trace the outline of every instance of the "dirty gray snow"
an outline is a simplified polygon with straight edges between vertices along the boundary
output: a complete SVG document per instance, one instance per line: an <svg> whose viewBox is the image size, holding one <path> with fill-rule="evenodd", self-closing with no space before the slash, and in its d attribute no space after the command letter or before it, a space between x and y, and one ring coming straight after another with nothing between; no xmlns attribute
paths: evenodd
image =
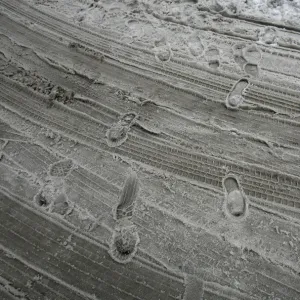
<svg viewBox="0 0 300 300"><path fill-rule="evenodd" d="M0 0L0 300L60 299L123 300L176 300L300 300L300 137L300 2L296 0L227 0L187 1L123 0Z"/></svg>

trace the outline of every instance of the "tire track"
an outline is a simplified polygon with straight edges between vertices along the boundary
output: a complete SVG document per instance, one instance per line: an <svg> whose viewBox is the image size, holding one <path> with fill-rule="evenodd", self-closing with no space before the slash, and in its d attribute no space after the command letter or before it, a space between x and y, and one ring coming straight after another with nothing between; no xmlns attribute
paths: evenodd
<svg viewBox="0 0 300 300"><path fill-rule="evenodd" d="M268 122L272 121L274 124L274 126L278 126L278 132L280 132L281 128L280 122L281 123L285 123L283 124L287 125L287 119L281 119L277 117L278 118L271 116L273 117L269 118ZM235 117L243 119L243 123L240 122L236 125L240 127L240 126L244 126L244 122L246 118L248 120L247 121L252 123L252 119L251 122L249 117L250 117L249 113L247 113L243 115L243 116L235 114ZM264 124L266 120L266 116L268 119L268 115L262 116L256 115L254 110L252 117L251 118L254 116L258 117L256 124ZM228 120L232 120L233 115L228 115L226 112L226 114L220 110L220 113L222 113L222 118L224 118ZM299 123L295 122L289 121L290 126L294 126L296 127L290 131L293 136L292 131L297 130L298 124ZM293 138L293 139L284 142L294 146L297 142L297 139ZM266 130L270 130L263 127L265 127L266 126L260 125L261 126L260 131L264 132ZM254 126L256 127L251 128L251 130L257 131L257 125ZM205 104L203 109L208 110ZM203 105L199 103L199 110L201 105L201 108ZM210 112L212 108L209 108ZM286 135L286 132L283 134ZM249 111L252 112L252 110Z"/></svg>
<svg viewBox="0 0 300 300"><path fill-rule="evenodd" d="M232 256L228 254L230 248L228 249L223 245L216 241L212 236L202 233L198 237L194 236L189 236L188 240L189 242L197 240L202 245L206 245L206 247L194 245L198 248L196 257L191 257L191 253L183 252L189 248L189 243L186 249L180 249L186 246L181 246L179 251L179 244L175 242L174 247L176 247L176 252L179 256L182 251L183 253L182 259L190 259L197 262L199 265L201 255L203 256L202 261L203 259L202 267L209 269L214 275L214 270L223 270L222 268L223 263L228 264L227 260ZM154 229L152 235L146 238L153 241L148 245L150 246L158 241L168 244L170 243L170 241L165 241L175 224L169 223L170 219L165 212L162 218L156 215L152 215L152 220L150 220L148 216L144 221L146 226ZM252 258L251 254L246 254L247 259L244 261L250 260L247 269L256 268L256 263L260 264L263 262L257 261L257 258ZM161 250L164 251L168 250L167 254L172 250L164 247L164 246L160 245ZM177 241L182 239L182 237L178 236L173 240ZM264 285L262 282L262 288L269 290L269 287ZM208 259L204 254L205 253L211 257L208 262ZM145 230L142 231L143 235L146 239ZM140 227L141 226L140 221L136 224ZM231 257L235 261L237 257L233 256ZM57 234L53 231L53 238ZM173 237L173 232L171 235L171 241ZM42 228L47 227L41 224ZM212 254L211 249L215 249ZM236 251L235 247L231 248ZM48 229L52 233L52 229ZM61 240L65 240L67 236ZM178 219L175 223L178 224ZM39 228L36 228L37 225L34 227L39 230ZM242 269L246 267L241 266ZM177 231L181 233L181 230ZM73 238L71 240L75 242ZM156 221L161 220L161 222ZM238 273L240 272L236 270ZM162 224L159 223L163 222Z"/></svg>
<svg viewBox="0 0 300 300"><path fill-rule="evenodd" d="M76 115L72 114L72 124L64 123L57 124L57 122L49 121L49 113L53 114L53 109L49 110L48 115L42 118L41 115L43 108L42 106L34 113L32 106L28 102L28 109L24 111L25 103L18 104L18 100L13 99L7 102L8 97L12 97L12 92L3 100L2 106L6 103L10 106L17 107L17 111L25 113L27 120L29 111L33 122L44 120L40 125L47 124L54 130L59 130L60 134L69 136L89 145L108 152L112 152L135 160L178 175L182 177L190 179L197 182L206 184L214 188L220 189L222 180L228 171L243 177L243 184L245 193L249 196L272 202L279 202L287 207L291 207L300 208L300 203L298 198L300 186L300 181L297 176L292 176L246 164L235 164L232 162L220 159L212 159L211 157L203 155L197 153L191 154L181 150L164 145L130 134L128 141L112 151L101 139L92 136L84 135L77 130L78 126L75 125L75 131L73 124L77 124ZM80 118L84 117L86 123L91 121L87 116L80 115ZM56 116L52 115L54 121ZM69 111L64 108L65 112ZM211 172L216 169L215 173ZM169 159L173 156L173 160ZM260 179L257 181L258 175Z"/></svg>
<svg viewBox="0 0 300 300"><path fill-rule="evenodd" d="M83 97L77 96L75 96L76 100L78 100L73 103L67 104L70 106L75 109L82 111L84 106L80 105L82 104L78 105L78 101L86 103L84 107L84 112L93 116L96 118L106 120L112 120L111 115L112 115L116 116L116 112L113 111L108 109L107 106L102 106L98 103L97 102L97 106L95 106L96 104L94 100ZM94 109L94 107L98 107L100 111L104 110L107 111L111 111L106 114L102 114L101 112L97 113ZM203 123L201 126L207 126L213 130L215 130L214 126ZM144 114L148 114L148 111L146 107ZM178 144L180 143L180 141L176 141L174 140L172 141ZM189 120L192 125L196 125L191 121L193 120ZM162 117L160 121L165 121ZM168 136L164 136L164 138L168 138ZM89 108L89 106L87 105L89 105L93 108ZM164 140L160 138L161 142ZM178 136L178 131L177 133L175 132ZM49 72L51 72L50 69ZM214 145L217 146L219 145Z"/></svg>
<svg viewBox="0 0 300 300"><path fill-rule="evenodd" d="M111 51L112 58L117 55L118 59L123 57L134 63L136 62L149 67L152 69L156 69L162 71L165 76L166 72L160 65L156 63L151 59L153 56L151 52L144 49L141 49L121 43L108 37L104 37L103 35L96 34L91 32L86 29L81 28L72 26L68 23L64 21L58 19L53 16L47 15L41 11L23 3L21 4L25 7L32 9L37 13L31 16L29 13L20 12L19 8L20 2L17 7L13 5L12 2L6 3L2 0L2 4L6 7L25 15L28 18L39 22L47 27L54 29L54 32L61 32L67 37L72 37L79 43L83 41L89 46L93 49L96 45L101 51L101 45L105 45L105 41L113 43L119 46L110 46L111 49L113 49L113 54ZM143 56L142 60L138 60L137 52L132 53L131 57L135 57L135 59L130 59L130 57L127 57L120 54L115 54L117 47L124 49L132 49L136 51L140 51ZM61 22L70 29L63 32L63 26L59 25L53 26L57 22ZM146 64L144 56L148 57L150 53L152 55L147 58L151 60L151 64ZM79 31L85 32L85 36L82 40L78 39L78 36L82 36ZM217 81L210 81L210 83L214 88L219 89L219 87L214 83ZM207 77L203 72L202 78L205 83ZM97 41L93 40L96 36L98 40L105 39L100 43ZM178 73L170 71L173 75ZM91 36L89 41L86 37ZM45 21L50 18L52 21ZM75 30L76 34L71 34ZM179 66L179 70L183 68ZM37 17L41 15L44 17Z"/></svg>
<svg viewBox="0 0 300 300"><path fill-rule="evenodd" d="M125 270L121 267L115 265L106 252L99 248L96 250L95 246L90 245L87 251L86 242L72 234L72 241L75 243L72 250L66 250L64 246L56 242L58 239L65 240L69 234L57 225L20 206L17 202L2 195L2 200L1 219L5 221L1 226L1 241L5 243L5 239L9 237L14 237L13 241L10 247L14 247L16 254L22 257L27 255L24 246L30 254L25 259L31 261L45 272L49 273L65 281L68 285L72 285L90 294L96 293L98 296L106 294L107 299L146 299L144 298L139 298L138 294L145 296L150 299L152 296L160 297L161 288L153 289L159 282L159 286L166 281L170 283L169 279L164 279L155 272L156 281L152 280L154 275L151 271L136 265L135 263L126 268L126 275L122 275ZM172 299L178 289L178 283L173 282L173 286L168 284L163 287L169 296L165 299ZM140 282L138 283L126 278L135 278L136 271L139 276L146 276L147 287ZM38 256L40 251L48 255L50 259L48 260ZM136 294L129 297L128 290L135 291ZM99 277L101 273L105 274L105 281ZM116 282L114 276L120 276L120 280ZM9 212L14 212L13 217ZM69 272L70 266L73 271ZM119 270L116 274L114 270ZM54 257L55 250L57 254ZM128 274L133 271L132 275Z"/></svg>
<svg viewBox="0 0 300 300"><path fill-rule="evenodd" d="M177 76L181 76L183 75L179 75L181 71L182 67L181 65L181 67L177 69L176 67L171 67L170 73L169 75L176 79L180 78ZM226 76L225 75L217 74L211 76L216 76L220 77L218 79L215 77L214 80L212 78L211 82L224 82ZM203 84L206 79L205 80L205 74L202 79L198 83L197 79L191 80L195 83L199 86L199 85ZM284 94L290 96L288 97L293 97L293 94L287 90L286 91L285 89ZM212 86L209 88L210 92L214 91L220 87L213 86L212 88ZM228 87L222 91L226 93L225 94L229 92L230 86L226 86ZM168 67L169 66L166 66L162 74L166 75L166 71ZM185 80L189 81L189 77L185 76L184 78L182 77L183 80ZM261 101L256 100L256 104L259 104L261 107ZM95 47L95 43L91 42L90 45L92 45L92 47ZM63 33L67 36L68 36L68 33ZM112 42L116 42L113 40L109 41ZM135 59L136 57L136 52L135 54ZM151 66L153 69L153 64ZM224 100L225 98L227 96L224 96ZM133 50L137 50L139 49L135 49ZM199 74L197 77L199 78ZM272 87L273 89L276 87ZM145 54L144 52L143 57ZM60 27L59 27L57 28L62 28ZM148 60L150 59L151 61L150 57ZM206 72L207 74L207 69Z"/></svg>
<svg viewBox="0 0 300 300"><path fill-rule="evenodd" d="M12 281L17 285L15 286L20 286L20 289L26 291L26 295L28 295L28 298L32 300L36 299L40 299L46 295L51 299L55 299L59 300L68 299L70 295L74 300L85 299L81 296L75 293L74 293L72 289L66 289L66 288L50 278L31 268L20 259L10 250L2 245L0 245L1 252L0 259L2 267L6 277L7 278Z"/></svg>
<svg viewBox="0 0 300 300"><path fill-rule="evenodd" d="M66 180L67 185L70 185L72 192L76 194L80 198L78 204L72 196L71 200L75 202L78 207L83 207L87 208L95 214L99 214L97 213L110 215L112 208L112 204L119 193L119 189L115 186L110 183L97 175L90 172L83 168L78 166L71 173ZM103 191L108 192L110 196L105 198L106 203L106 207L99 205L99 200L104 198ZM1 167L1 172L7 177L12 175L6 172ZM76 221L74 224L74 220L70 220L67 216L66 220L77 227ZM32 164L31 167L25 166L26 170L30 173L32 172ZM138 251L138 256L142 255L144 257L146 253ZM88 203L83 202L82 199L88 199ZM6 186L6 182L4 181L0 184ZM23 168L24 164L19 168L25 171ZM20 185L20 179L16 182ZM70 217L74 217L73 212ZM110 190L107 189L108 187L109 184ZM147 264L144 260L144 265ZM29 199L30 202L33 199ZM48 211L51 213L54 211ZM151 261L152 259L150 255Z"/></svg>

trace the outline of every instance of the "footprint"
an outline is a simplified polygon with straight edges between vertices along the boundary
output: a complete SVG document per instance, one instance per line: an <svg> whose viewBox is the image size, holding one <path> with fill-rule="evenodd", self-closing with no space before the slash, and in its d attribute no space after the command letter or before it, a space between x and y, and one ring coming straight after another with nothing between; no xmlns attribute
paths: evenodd
<svg viewBox="0 0 300 300"><path fill-rule="evenodd" d="M126 24L128 28L128 30L127 34L132 38L139 38L141 37L146 33L144 32L145 24L140 22L140 21L133 19L131 19L127 21Z"/></svg>
<svg viewBox="0 0 300 300"><path fill-rule="evenodd" d="M125 127L120 125L121 124L115 124L110 128L108 129L106 134L108 147L109 146L111 147L115 147L119 146L124 143L127 139L128 135L127 136L127 131Z"/></svg>
<svg viewBox="0 0 300 300"><path fill-rule="evenodd" d="M204 47L199 36L196 34L195 34L191 36L190 37L188 40L188 47L190 52L193 56L197 57L203 54L204 50Z"/></svg>
<svg viewBox="0 0 300 300"><path fill-rule="evenodd" d="M57 196L57 197L53 202L51 208L51 212L59 214L63 216L67 214L71 213L72 209L72 205L70 205L70 203L65 193L61 193L61 194Z"/></svg>
<svg viewBox="0 0 300 300"><path fill-rule="evenodd" d="M128 263L134 256L137 250L137 246L140 240L136 227L131 220L135 203L137 197L138 189L138 184L137 175L135 171L131 171L125 183L120 199L119 203L116 208L114 212L114 217L119 222L113 233L112 240L111 240L109 252L112 258L118 262L123 263Z"/></svg>
<svg viewBox="0 0 300 300"><path fill-rule="evenodd" d="M43 192L45 191L40 191L36 196L35 194L34 200L34 204L38 207L42 209L47 210L52 202L52 200Z"/></svg>
<svg viewBox="0 0 300 300"><path fill-rule="evenodd" d="M246 197L237 178L233 175L229 175L223 179L223 184L225 195L224 209L226 214L231 217L233 217L239 219L243 218L247 215L248 209L248 202Z"/></svg>
<svg viewBox="0 0 300 300"><path fill-rule="evenodd" d="M255 64L259 64L260 60L261 60L262 56L260 49L255 45L250 45L242 49L242 53L244 58L248 63Z"/></svg>
<svg viewBox="0 0 300 300"><path fill-rule="evenodd" d="M145 120L136 121L135 125L144 131L150 134L155 135L159 135L161 134L161 130L159 128L157 124L151 122L151 121L143 119Z"/></svg>
<svg viewBox="0 0 300 300"><path fill-rule="evenodd" d="M119 146L125 142L127 140L128 136L127 134L130 129L135 123L138 118L137 114L133 112L129 112L129 113L124 114L116 124L112 125L112 127L108 129L106 133L107 143L109 147L115 147Z"/></svg>
<svg viewBox="0 0 300 300"><path fill-rule="evenodd" d="M206 50L205 55L208 59L214 59L218 57L219 55L219 50L215 47L210 47Z"/></svg>
<svg viewBox="0 0 300 300"><path fill-rule="evenodd" d="M261 43L269 45L276 45L277 43L278 34L276 28L272 27L266 27L260 32L259 37L259 43Z"/></svg>
<svg viewBox="0 0 300 300"><path fill-rule="evenodd" d="M69 201L64 191L64 189L60 181L60 183L51 182L51 184L47 184L33 197L34 205L41 209L51 213L53 212L62 215L64 215L72 211L73 207Z"/></svg>
<svg viewBox="0 0 300 300"><path fill-rule="evenodd" d="M259 75L259 64L262 57L261 51L258 49L256 45L251 45L246 47L242 50L243 58L244 58L246 62L243 67L243 70L248 74L251 76L256 77Z"/></svg>
<svg viewBox="0 0 300 300"><path fill-rule="evenodd" d="M155 47L154 48L154 52L155 58L158 62L162 62L164 63L170 61L170 60L173 55L171 48L169 44L166 39L167 38L163 38L159 40L154 42Z"/></svg>
<svg viewBox="0 0 300 300"><path fill-rule="evenodd" d="M73 166L73 163L71 159L66 159L68 160L62 160L55 163L51 165L49 171L49 175L55 177L64 177L68 175L68 174L71 170Z"/></svg>
<svg viewBox="0 0 300 300"><path fill-rule="evenodd" d="M236 109L242 104L244 100L243 93L247 87L248 87L249 83L248 79L244 78L242 78L234 85L232 89L229 93L225 101L225 104L227 108L232 109Z"/></svg>
<svg viewBox="0 0 300 300"><path fill-rule="evenodd" d="M171 57L172 57L172 53L170 48L168 47L159 47L161 48L156 48L154 51L156 60L159 62L166 62L170 61Z"/></svg>
<svg viewBox="0 0 300 300"><path fill-rule="evenodd" d="M248 74L253 77L258 77L259 75L259 68L257 64L246 63L244 66L244 71Z"/></svg>
<svg viewBox="0 0 300 300"><path fill-rule="evenodd" d="M247 62L243 56L243 50L246 46L246 44L244 43L237 43L239 44L235 44L232 48L234 61L238 64L241 69L243 69L243 67Z"/></svg>
<svg viewBox="0 0 300 300"><path fill-rule="evenodd" d="M219 62L220 56L220 52L218 48L214 46L210 46L205 52L205 57L208 62L209 67L213 69L217 69L220 65L220 60Z"/></svg>
<svg viewBox="0 0 300 300"><path fill-rule="evenodd" d="M122 116L121 115L120 124L123 126L132 126L136 120L137 120L138 116L137 114L133 112L128 112L130 113L127 113Z"/></svg>
<svg viewBox="0 0 300 300"><path fill-rule="evenodd" d="M219 60L212 60L208 62L209 67L213 69L217 69L220 65Z"/></svg>
<svg viewBox="0 0 300 300"><path fill-rule="evenodd" d="M125 218L129 218L132 217L135 203L137 197L138 189L138 183L137 176L136 172L132 171L126 180L120 199L120 200L115 212L115 219L118 220Z"/></svg>
<svg viewBox="0 0 300 300"><path fill-rule="evenodd" d="M126 263L130 262L136 253L137 249L137 246L140 241L139 236L134 225L131 226L118 228L114 231L110 245L109 253L114 260L120 263Z"/></svg>

